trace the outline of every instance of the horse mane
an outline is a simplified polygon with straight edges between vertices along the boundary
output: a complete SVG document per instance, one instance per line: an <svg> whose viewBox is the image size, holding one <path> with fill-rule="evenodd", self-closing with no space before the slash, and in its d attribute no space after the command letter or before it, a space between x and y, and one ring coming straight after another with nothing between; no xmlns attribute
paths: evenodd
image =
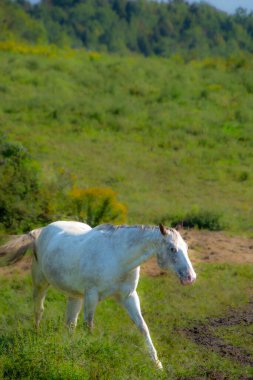
<svg viewBox="0 0 253 380"><path fill-rule="evenodd" d="M159 227L154 225L143 225L139 224L135 225L120 225L106 224L103 224L96 226L94 229L98 231L102 230L111 233L115 232L121 229L138 229L142 231L152 230L151 231L159 230ZM166 231L167 229L169 236L170 234L175 242L176 242L178 238L178 233L175 229L166 227Z"/></svg>
<svg viewBox="0 0 253 380"><path fill-rule="evenodd" d="M97 230L101 230L112 231L110 232L116 231L120 229L135 229L146 230L150 229L154 230L158 228L157 226L147 225L121 225L105 224L101 224L94 228Z"/></svg>

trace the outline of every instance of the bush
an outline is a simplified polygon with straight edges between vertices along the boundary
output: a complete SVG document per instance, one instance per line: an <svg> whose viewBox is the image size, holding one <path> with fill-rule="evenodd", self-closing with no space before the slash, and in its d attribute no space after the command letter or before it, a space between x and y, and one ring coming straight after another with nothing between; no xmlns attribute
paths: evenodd
<svg viewBox="0 0 253 380"><path fill-rule="evenodd" d="M187 228L193 228L206 229L212 231L218 231L224 229L225 227L221 214L214 211L204 210L195 210L187 213L183 215L171 215L164 218L163 219L164 222L169 224L173 227L180 226Z"/></svg>
<svg viewBox="0 0 253 380"><path fill-rule="evenodd" d="M79 189L78 187L74 187L70 193L70 201L74 210L76 217L80 220L85 220L87 224L93 227L99 224L104 223L113 222L124 223L126 218L126 213L127 211L125 206L117 200L117 196L115 192L109 188L99 188Z"/></svg>
<svg viewBox="0 0 253 380"><path fill-rule="evenodd" d="M31 230L34 226L44 224L56 219L73 216L79 220L84 220L93 227L101 223L113 222L124 223L126 218L126 207L117 200L117 196L115 192L108 188L100 188L80 189L77 187L73 187L73 175L70 176L66 171L56 172L57 179L56 184L52 179L47 183L40 183L40 179L38 167L36 162L32 160L28 152L24 146L17 142L9 142L4 136L0 135L0 179L1 183L0 192L0 229L14 233L24 231ZM68 189L72 187L71 191Z"/></svg>
<svg viewBox="0 0 253 380"><path fill-rule="evenodd" d="M0 192L0 228L15 232L30 229L37 220L41 212L41 200L38 175L38 168L36 164L30 157L28 152L23 145L17 142L13 142L7 141L5 137L0 136L0 179L1 183Z"/></svg>

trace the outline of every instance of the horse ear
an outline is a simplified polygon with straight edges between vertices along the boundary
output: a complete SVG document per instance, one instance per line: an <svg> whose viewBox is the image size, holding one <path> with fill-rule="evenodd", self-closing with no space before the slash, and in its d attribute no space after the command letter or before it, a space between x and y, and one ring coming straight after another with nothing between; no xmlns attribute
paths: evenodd
<svg viewBox="0 0 253 380"><path fill-rule="evenodd" d="M160 222L159 226L161 234L165 236L166 234L167 236L167 231L165 226L161 223Z"/></svg>
<svg viewBox="0 0 253 380"><path fill-rule="evenodd" d="M176 228L174 229L178 231L183 230L183 223L179 223L173 228Z"/></svg>

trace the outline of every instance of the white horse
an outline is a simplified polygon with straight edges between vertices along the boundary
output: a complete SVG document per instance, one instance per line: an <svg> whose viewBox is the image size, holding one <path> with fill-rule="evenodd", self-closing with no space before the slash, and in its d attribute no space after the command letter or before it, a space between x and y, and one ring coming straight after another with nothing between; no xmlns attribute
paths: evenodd
<svg viewBox="0 0 253 380"><path fill-rule="evenodd" d="M138 226L123 226L103 225L93 228L83 223L58 221L43 228L34 230L27 234L13 237L11 241L0 247L0 266L11 264L21 259L29 247L33 249L32 275L34 290L34 307L36 328L38 328L44 308L43 304L48 286L51 285L68 295L67 316L67 324L71 329L76 326L79 313L84 301L84 319L88 326L92 328L95 309L99 301L109 296L114 296L124 307L145 338L152 359L158 368L162 368L161 362L159 361L146 324L141 313L139 298L136 290L139 278L140 265L153 255L157 255L158 265L163 269L170 269L176 273L182 284L190 284L197 278L187 254L187 245L179 233L173 229L167 229L162 224L158 227Z"/></svg>

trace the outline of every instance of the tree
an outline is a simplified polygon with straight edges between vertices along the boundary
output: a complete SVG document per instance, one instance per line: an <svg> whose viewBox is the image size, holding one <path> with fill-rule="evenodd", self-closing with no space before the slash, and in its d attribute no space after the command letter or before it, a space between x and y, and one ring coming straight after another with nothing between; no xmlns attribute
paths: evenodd
<svg viewBox="0 0 253 380"><path fill-rule="evenodd" d="M43 43L47 42L46 34L46 30L41 20L36 20L29 15L31 5L24 1L17 2L17 3L6 0L0 0L0 26L1 24L0 40L10 40L27 41L31 43Z"/></svg>
<svg viewBox="0 0 253 380"><path fill-rule="evenodd" d="M253 18L252 14L239 7L235 15L229 15L203 2L190 4L185 0L169 0L165 2L145 0L42 0L37 5L31 5L25 0L1 0L5 6L0 10L0 23L2 27L0 39L13 38L37 42L46 38L47 42L56 44L60 46L71 45L71 47L79 47L83 46L90 50L116 52L123 53L129 51L140 53L147 56L155 54L164 56L168 56L178 53L189 58L220 54L226 56L236 54L242 50L252 52Z"/></svg>

